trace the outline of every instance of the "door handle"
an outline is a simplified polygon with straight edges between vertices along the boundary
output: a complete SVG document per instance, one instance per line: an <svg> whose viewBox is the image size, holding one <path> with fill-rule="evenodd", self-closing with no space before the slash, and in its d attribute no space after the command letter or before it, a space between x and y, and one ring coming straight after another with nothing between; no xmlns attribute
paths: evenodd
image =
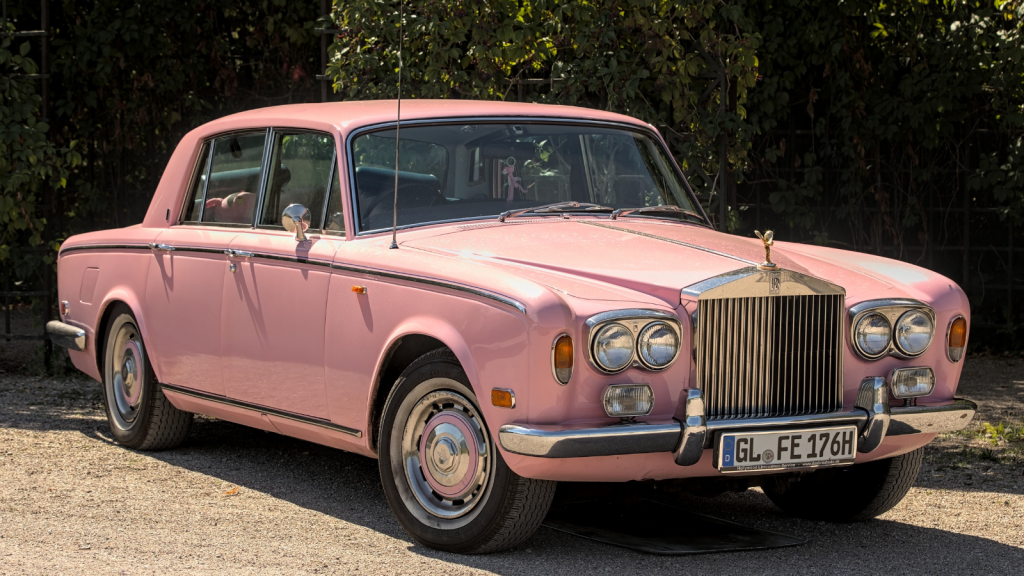
<svg viewBox="0 0 1024 576"><path fill-rule="evenodd" d="M251 253L253 252L237 250L227 249L223 251L227 256L232 257L246 258L251 257L255 254Z"/></svg>
<svg viewBox="0 0 1024 576"><path fill-rule="evenodd" d="M169 252L175 250L175 248L167 244L149 243L149 247L154 250L161 251L165 251Z"/></svg>

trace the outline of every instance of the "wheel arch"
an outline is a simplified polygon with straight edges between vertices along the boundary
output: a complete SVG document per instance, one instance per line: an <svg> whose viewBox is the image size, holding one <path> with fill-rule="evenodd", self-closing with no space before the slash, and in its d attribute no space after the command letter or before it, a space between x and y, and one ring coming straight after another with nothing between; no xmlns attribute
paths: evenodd
<svg viewBox="0 0 1024 576"><path fill-rule="evenodd" d="M144 341L149 341L147 327L144 317L141 313L141 305L137 297L131 292L121 289L117 289L108 293L100 304L94 335L95 341L94 345L96 368L102 382L103 377L103 357L105 353L106 339L106 332L110 322L113 311L117 304L123 304L129 308L134 316ZM146 346L145 351L150 360L149 362L159 381L159 374L157 368L157 363L153 361L153 351Z"/></svg>
<svg viewBox="0 0 1024 576"><path fill-rule="evenodd" d="M477 375L468 346L459 332L447 324L432 322L431 326L414 320L394 331L378 361L374 374L369 399L367 426L368 446L373 452L377 453L380 421L386 401L397 379L410 364L422 355L439 348L447 348L455 355L478 397Z"/></svg>

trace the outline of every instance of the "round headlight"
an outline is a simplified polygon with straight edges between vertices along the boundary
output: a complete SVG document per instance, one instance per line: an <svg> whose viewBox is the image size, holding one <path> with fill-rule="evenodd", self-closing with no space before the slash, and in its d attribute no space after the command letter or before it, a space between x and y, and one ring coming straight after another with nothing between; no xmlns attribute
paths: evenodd
<svg viewBox="0 0 1024 576"><path fill-rule="evenodd" d="M679 340L675 331L667 324L663 322L653 322L645 327L640 333L638 340L638 349L640 357L644 364L653 369L662 369L668 366L674 359L679 349Z"/></svg>
<svg viewBox="0 0 1024 576"><path fill-rule="evenodd" d="M621 324L611 323L601 328L594 338L593 347L594 358L598 365L605 370L612 372L618 371L626 368L632 360L634 353L634 339L630 330Z"/></svg>
<svg viewBox="0 0 1024 576"><path fill-rule="evenodd" d="M909 356L917 356L924 352L930 344L934 331L934 325L931 316L920 310L910 310L902 315L897 322L895 329L895 338L896 344L900 351Z"/></svg>
<svg viewBox="0 0 1024 576"><path fill-rule="evenodd" d="M862 317L857 324L854 333L856 346L863 355L869 358L878 357L885 353L891 342L891 325L885 316L874 311Z"/></svg>

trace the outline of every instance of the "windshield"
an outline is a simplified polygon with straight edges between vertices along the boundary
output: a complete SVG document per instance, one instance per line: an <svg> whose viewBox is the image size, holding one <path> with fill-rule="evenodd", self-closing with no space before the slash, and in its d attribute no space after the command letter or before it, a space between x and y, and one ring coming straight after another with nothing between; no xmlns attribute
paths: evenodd
<svg viewBox="0 0 1024 576"><path fill-rule="evenodd" d="M645 134L622 129L575 125L515 123L484 123L402 127L398 176L398 226L441 221L497 216L503 212L568 201L599 204L610 209L673 206L698 213L660 144ZM360 134L351 141L359 231L384 230L392 226L395 178L395 129Z"/></svg>

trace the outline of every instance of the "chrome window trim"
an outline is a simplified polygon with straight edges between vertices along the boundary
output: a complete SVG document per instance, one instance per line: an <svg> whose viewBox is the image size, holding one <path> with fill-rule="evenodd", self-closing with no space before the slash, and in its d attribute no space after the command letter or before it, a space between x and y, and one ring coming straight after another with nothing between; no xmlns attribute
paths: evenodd
<svg viewBox="0 0 1024 576"><path fill-rule="evenodd" d="M569 382L571 382L575 367L575 342L567 332L561 332L552 340L551 351L551 367L552 375L556 382L561 386L567 386ZM557 342L564 336L569 337L573 348L573 365L569 370L569 377L566 382L563 382L558 378L555 365L555 350Z"/></svg>
<svg viewBox="0 0 1024 576"><path fill-rule="evenodd" d="M849 330L850 346L858 356L866 360L873 361L886 356L891 356L902 359L916 358L927 352L934 340L934 332L936 317L934 310L928 305L918 300L903 298L893 298L889 299L878 299L861 302L849 308L850 326ZM905 353L897 347L895 332L897 321L909 310L921 310L930 316L933 326L933 333L928 345L920 353L912 355ZM856 328L859 321L865 316L873 312L878 312L890 323L892 334L889 346L883 353L873 357L865 354L856 343Z"/></svg>
<svg viewBox="0 0 1024 576"><path fill-rule="evenodd" d="M584 339L587 343L587 358L590 364L601 373L611 375L621 373L631 368L640 368L653 372L660 372L669 368L678 358L683 343L681 323L675 315L663 311L651 309L623 309L599 313L587 319L584 324ZM596 360L593 353L594 338L601 327L611 323L622 323L631 320L639 320L643 322L633 331L634 337L632 356L629 362L621 369L614 371L610 371L602 367ZM679 348L672 360L664 368L650 368L639 359L638 344L639 335L648 325L658 321L666 323L675 331L679 344Z"/></svg>
<svg viewBox="0 0 1024 576"><path fill-rule="evenodd" d="M344 433L359 438L363 437L361 431L334 423L327 420L302 415L215 395L204 392L166 383L159 383L161 388L187 396L256 412L267 415L271 415Z"/></svg>
<svg viewBox="0 0 1024 576"><path fill-rule="evenodd" d="M954 360L950 355L950 343L949 341L951 328L953 324L957 319L962 318L968 325L968 336L969 334L969 324L964 315L958 313L951 318L947 324L945 337L946 349L945 355L950 362L955 364L963 360L966 350L961 355L960 360ZM966 340L965 342L965 348L966 346Z"/></svg>
<svg viewBox="0 0 1024 576"><path fill-rule="evenodd" d="M334 235L344 234L344 230L340 231L329 231L325 229L326 223L326 218L330 207L331 197L330 195L334 181L338 176L339 171L337 166L338 156L336 141L334 142L331 166L331 172L328 179L325 192L325 198L324 203L320 217L320 221L318 230L322 233ZM332 142L334 140L332 135Z"/></svg>
<svg viewBox="0 0 1024 576"><path fill-rule="evenodd" d="M695 210L704 217L705 225L713 230L714 228L684 173L664 141L654 129L648 126L638 126L630 123L573 118L514 116L463 117L455 116L401 121L404 126L464 124L468 123L485 124L518 123L593 126L621 129L644 134L652 138L663 150L677 174ZM360 214L355 179L355 171L352 144L355 138L369 132L382 131L395 127L396 122L388 121L360 127L350 132L346 137L345 146L349 184L349 192L354 228L353 232L356 237L390 231L390 227L363 231L361 227ZM496 219L496 215L491 215L453 219L448 219L397 226L397 229L415 228L445 223Z"/></svg>
<svg viewBox="0 0 1024 576"><path fill-rule="evenodd" d="M200 204L199 217L201 219L194 222L185 220L185 215L188 209L189 194L191 190L196 183L196 179L208 172L211 159L212 159L212 147L207 139L200 142L199 152L193 164L193 169L187 185L178 218L174 224L198 224L201 220L202 211L204 210L206 190L208 186L208 180L204 182ZM201 158L201 153L205 150L206 152L205 158ZM204 167L200 171L200 163Z"/></svg>
<svg viewBox="0 0 1024 576"><path fill-rule="evenodd" d="M332 175L336 169L337 155L336 141L333 134L319 130L286 127L280 128L271 127L267 129L268 145L265 146L260 186L261 190L255 218L252 228L257 229L280 231L285 231L281 224L259 224L264 214L264 206L263 202L267 187L270 181L270 162L273 158L276 145L276 136L280 134L287 135L312 134L328 137L332 142ZM308 228L307 233L321 233L326 213L332 179L329 175L324 194L325 202L319 224L320 228Z"/></svg>

